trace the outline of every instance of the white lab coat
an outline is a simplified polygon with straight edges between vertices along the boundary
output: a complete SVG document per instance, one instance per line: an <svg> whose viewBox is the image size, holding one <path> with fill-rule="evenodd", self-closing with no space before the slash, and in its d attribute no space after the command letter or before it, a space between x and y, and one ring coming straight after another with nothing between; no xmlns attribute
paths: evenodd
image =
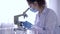
<svg viewBox="0 0 60 34"><path fill-rule="evenodd" d="M52 10L46 7L45 7L42 13L41 14L37 14L36 17L35 24L36 25L32 26L32 30L36 33L34 34L56 34L56 29L57 17L56 13ZM45 29L46 30L43 30L43 26Z"/></svg>

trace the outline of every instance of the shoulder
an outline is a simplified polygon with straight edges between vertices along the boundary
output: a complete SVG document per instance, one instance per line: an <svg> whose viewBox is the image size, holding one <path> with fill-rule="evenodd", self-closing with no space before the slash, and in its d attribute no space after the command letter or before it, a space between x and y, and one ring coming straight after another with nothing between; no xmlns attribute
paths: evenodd
<svg viewBox="0 0 60 34"><path fill-rule="evenodd" d="M57 15L54 10L53 10L49 8L47 8L48 14L50 16L57 16Z"/></svg>
<svg viewBox="0 0 60 34"><path fill-rule="evenodd" d="M55 20L56 22L57 18L57 14L51 9L47 8L48 14L47 15L47 19L52 21Z"/></svg>
<svg viewBox="0 0 60 34"><path fill-rule="evenodd" d="M57 16L55 12L53 10L48 8L47 11L49 11L46 17L46 21L48 25L49 24L53 25L57 23Z"/></svg>

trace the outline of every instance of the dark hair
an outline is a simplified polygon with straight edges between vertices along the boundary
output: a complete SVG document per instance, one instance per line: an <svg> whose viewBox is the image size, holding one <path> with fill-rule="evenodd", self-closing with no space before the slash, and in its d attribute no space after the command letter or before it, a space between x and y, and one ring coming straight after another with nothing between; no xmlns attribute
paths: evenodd
<svg viewBox="0 0 60 34"><path fill-rule="evenodd" d="M42 6L46 4L45 0L27 0L28 3L34 3L36 1L40 7L41 6Z"/></svg>

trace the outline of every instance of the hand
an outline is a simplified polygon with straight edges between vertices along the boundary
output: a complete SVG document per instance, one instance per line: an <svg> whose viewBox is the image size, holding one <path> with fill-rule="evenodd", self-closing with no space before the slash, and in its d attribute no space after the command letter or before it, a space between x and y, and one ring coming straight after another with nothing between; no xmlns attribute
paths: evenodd
<svg viewBox="0 0 60 34"><path fill-rule="evenodd" d="M26 20L23 24L24 27L28 29L30 29L32 26L33 25L29 22L27 21Z"/></svg>

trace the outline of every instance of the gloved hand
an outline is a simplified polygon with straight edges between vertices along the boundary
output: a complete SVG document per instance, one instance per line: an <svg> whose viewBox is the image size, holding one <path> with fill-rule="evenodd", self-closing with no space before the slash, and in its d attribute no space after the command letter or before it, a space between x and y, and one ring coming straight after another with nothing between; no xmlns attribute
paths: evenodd
<svg viewBox="0 0 60 34"><path fill-rule="evenodd" d="M23 21L23 26L28 29L29 29L33 26L32 25L30 22L26 21L24 23Z"/></svg>

